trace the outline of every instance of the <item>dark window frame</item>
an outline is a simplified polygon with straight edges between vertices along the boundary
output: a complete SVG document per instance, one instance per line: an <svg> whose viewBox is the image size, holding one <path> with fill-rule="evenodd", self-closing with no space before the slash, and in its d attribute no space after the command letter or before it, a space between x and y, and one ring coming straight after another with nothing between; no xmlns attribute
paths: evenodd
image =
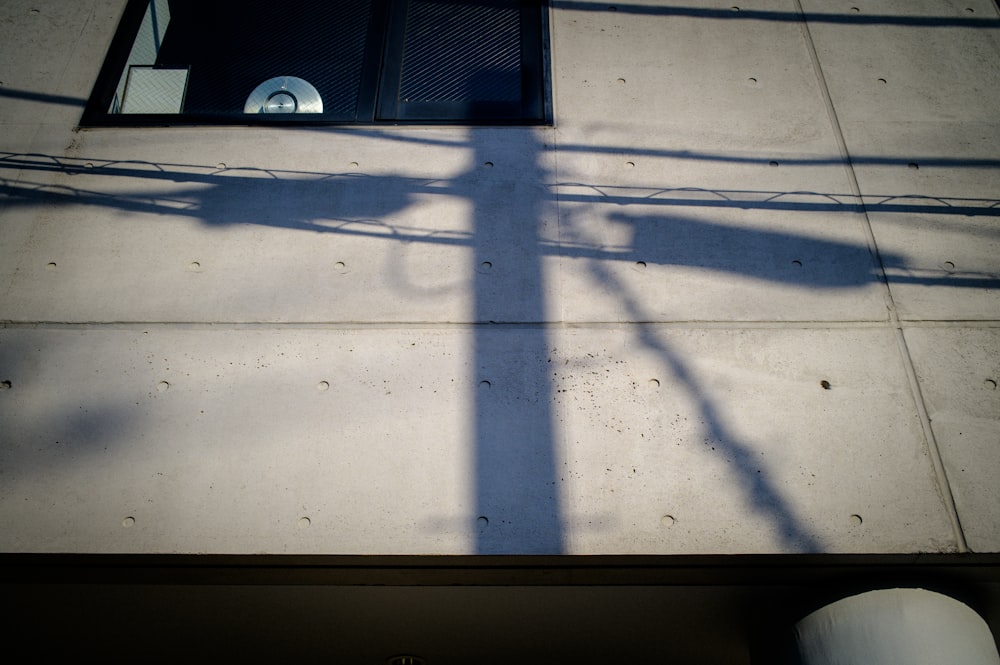
<svg viewBox="0 0 1000 665"><path fill-rule="evenodd" d="M226 115L192 113L146 114L112 113L108 111L149 4L149 0L128 0L80 122L81 127L175 126L325 126L454 125L462 126L551 125L550 69L548 51L548 0L521 0L520 12L521 100L519 105L490 103L478 108L462 108L462 104L448 102L402 103L394 93L400 85L407 0L372 0L372 18L365 44L355 119L337 119L315 114L260 115L235 113ZM477 0L452 0L458 3Z"/></svg>

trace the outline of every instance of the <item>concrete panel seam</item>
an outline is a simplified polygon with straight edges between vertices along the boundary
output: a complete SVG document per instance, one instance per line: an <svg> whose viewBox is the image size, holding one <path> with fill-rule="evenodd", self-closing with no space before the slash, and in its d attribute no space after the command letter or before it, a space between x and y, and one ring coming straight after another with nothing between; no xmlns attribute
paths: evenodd
<svg viewBox="0 0 1000 665"><path fill-rule="evenodd" d="M200 322L144 321L90 321L82 322L41 320L35 321L0 320L0 328L31 330L123 331L138 330L237 331L246 330L313 330L346 331L414 330L435 331L470 330L478 328L489 328L500 330L545 328L554 330L609 329L652 327L665 329L720 330L849 330L913 328L1000 328L1000 320L943 320L898 320L735 320L724 320L573 321L449 322L419 321L352 322L346 321L289 321L274 322L204 321Z"/></svg>

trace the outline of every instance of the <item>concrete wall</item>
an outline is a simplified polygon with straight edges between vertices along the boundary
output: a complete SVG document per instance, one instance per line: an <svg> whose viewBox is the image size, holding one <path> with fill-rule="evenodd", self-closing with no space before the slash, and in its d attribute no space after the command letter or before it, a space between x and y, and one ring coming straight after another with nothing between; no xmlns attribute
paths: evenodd
<svg viewBox="0 0 1000 665"><path fill-rule="evenodd" d="M123 0L10 0L0 5L0 519L0 549L9 552L165 552L381 554L559 553L610 554L999 551L1000 542L1000 210L1000 20L992 0L778 0L599 3L588 0L550 1L553 126L541 128L393 127L76 129L124 4Z"/></svg>

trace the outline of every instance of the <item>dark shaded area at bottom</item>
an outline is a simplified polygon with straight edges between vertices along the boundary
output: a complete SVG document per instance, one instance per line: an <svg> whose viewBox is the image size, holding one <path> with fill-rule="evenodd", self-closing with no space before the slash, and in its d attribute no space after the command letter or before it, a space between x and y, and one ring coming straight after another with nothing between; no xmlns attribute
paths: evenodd
<svg viewBox="0 0 1000 665"><path fill-rule="evenodd" d="M791 632L797 619L839 598L879 588L917 587L938 591L966 603L984 617L996 636L1000 627L1000 555L748 555L726 556L524 556L412 557L223 555L0 555L0 586L8 608L7 635L11 647L22 646L36 657L98 653L104 661L176 662L182 660L275 660L382 664L394 655L417 655L428 665L455 663L608 663L615 662L752 663L795 663Z"/></svg>

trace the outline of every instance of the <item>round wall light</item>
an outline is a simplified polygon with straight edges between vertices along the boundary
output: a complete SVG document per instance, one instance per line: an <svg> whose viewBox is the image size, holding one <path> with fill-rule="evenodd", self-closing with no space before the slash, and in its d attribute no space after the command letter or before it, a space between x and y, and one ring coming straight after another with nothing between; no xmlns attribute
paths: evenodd
<svg viewBox="0 0 1000 665"><path fill-rule="evenodd" d="M244 113L251 114L323 113L323 101L316 88L306 81L297 77L281 76L269 79L256 87L249 96L245 104Z"/></svg>

